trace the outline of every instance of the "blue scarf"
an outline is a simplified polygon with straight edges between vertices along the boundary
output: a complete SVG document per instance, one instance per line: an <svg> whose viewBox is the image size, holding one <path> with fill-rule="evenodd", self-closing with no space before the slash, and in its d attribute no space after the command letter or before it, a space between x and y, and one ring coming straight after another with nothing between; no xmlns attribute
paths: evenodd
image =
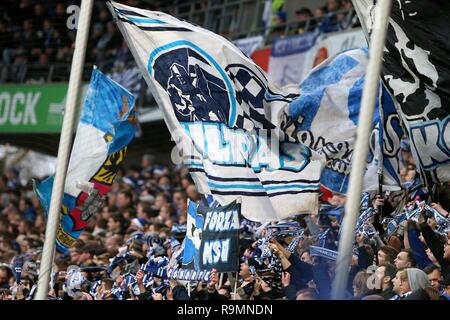
<svg viewBox="0 0 450 320"><path fill-rule="evenodd" d="M338 253L339 252L328 249L322 247L314 246L310 246L309 248L310 252L310 256L317 256L325 258L330 260L335 261L337 260Z"/></svg>

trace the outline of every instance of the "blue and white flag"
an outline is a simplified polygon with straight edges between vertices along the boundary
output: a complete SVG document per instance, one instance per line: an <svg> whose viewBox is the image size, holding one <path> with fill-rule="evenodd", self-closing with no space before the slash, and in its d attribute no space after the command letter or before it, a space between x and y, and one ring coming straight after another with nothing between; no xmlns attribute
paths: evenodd
<svg viewBox="0 0 450 320"><path fill-rule="evenodd" d="M294 253L296 252L298 245L300 241L300 240L304 239L304 232L301 233L301 234L293 238L289 244L286 248L289 252Z"/></svg>
<svg viewBox="0 0 450 320"><path fill-rule="evenodd" d="M111 188L115 177L125 157L127 147L135 135L135 126L136 120L134 106L135 98L131 93L107 77L97 69L93 69L91 80L83 107L68 166L61 211L61 219L58 229L56 245L58 251L65 253L76 240L83 230L87 227L89 219L99 210L104 198ZM35 185L35 190L41 202L46 214L48 214L54 177L52 176Z"/></svg>
<svg viewBox="0 0 450 320"><path fill-rule="evenodd" d="M14 259L13 269L14 268L13 272L16 280L16 282L18 285L21 281L22 267L23 267L24 261L22 257L20 256L19 256Z"/></svg>
<svg viewBox="0 0 450 320"><path fill-rule="evenodd" d="M311 71L304 81L300 85L300 97L289 104L284 114L283 125L286 132L322 155L326 160L326 164L320 179L322 185L333 192L347 193L354 144L366 69L368 61L368 52L366 48L345 51L326 60ZM393 144L391 136L377 137L378 149L391 150L390 156L396 161L399 154L399 144L397 149L393 150L380 142L384 141ZM389 94L382 95L380 86L380 94L376 102L376 110L381 102L387 105L393 106ZM391 170L391 161L386 160L387 172L399 171L398 165ZM373 128L381 121L376 111L372 122ZM367 161L369 165L373 162L374 155L369 155ZM397 126L389 132L397 134ZM385 121L395 122L389 118ZM375 131L380 135L380 131Z"/></svg>
<svg viewBox="0 0 450 320"><path fill-rule="evenodd" d="M357 222L356 229L357 231L361 232L363 231L364 223L368 221L369 221L370 218L374 216L375 212L376 211L372 208L369 208L361 212Z"/></svg>
<svg viewBox="0 0 450 320"><path fill-rule="evenodd" d="M322 203L320 207L319 214L336 216L339 220L340 219L344 212L344 206L336 206L325 203Z"/></svg>
<svg viewBox="0 0 450 320"><path fill-rule="evenodd" d="M98 288L100 288L102 283L102 280L97 280L92 283L91 288L89 292L90 295L96 300L97 300L97 296L96 298Z"/></svg>
<svg viewBox="0 0 450 320"><path fill-rule="evenodd" d="M181 159L188 167L200 193L213 195L222 206L241 198L243 215L250 220L261 221L279 220L302 213L318 212L319 179L323 165L322 158L303 144L297 142L280 130L278 115L288 103L298 97L298 90L294 88L278 88L259 67L230 42L218 35L190 23L160 12L148 11L111 2L109 6L121 32L125 38L136 61L163 114L167 126L180 152Z"/></svg>
<svg viewBox="0 0 450 320"><path fill-rule="evenodd" d="M275 40L271 47L271 54L268 66L268 73L275 83L282 86L300 83L306 76L313 66L316 53L315 47L316 41L320 34L319 30L317 29L313 32L307 32L303 34L286 37L281 37Z"/></svg>
<svg viewBox="0 0 450 320"><path fill-rule="evenodd" d="M197 214L198 205L194 202L188 199L187 218L187 227L185 239L184 238L183 265L184 267L189 268L196 270L200 270L200 254L201 240L200 236L202 231L203 223L203 219L201 215Z"/></svg>
<svg viewBox="0 0 450 320"><path fill-rule="evenodd" d="M343 193L347 192L351 162L356 131L365 72L368 60L367 49L357 49L346 51L328 59L312 70L306 78L300 85L300 97L289 104L286 109L284 123L286 131L301 142L305 144L325 157L326 165L322 173L320 181L326 188L334 192ZM374 117L373 125L378 120Z"/></svg>
<svg viewBox="0 0 450 320"><path fill-rule="evenodd" d="M200 203L200 205L208 207L216 207L220 205L220 203L211 195L205 195L205 196Z"/></svg>
<svg viewBox="0 0 450 320"><path fill-rule="evenodd" d="M427 211L431 212L433 215L436 221L437 226L436 231L443 234L447 234L447 233L450 229L450 219L443 216L435 209L427 205L425 207Z"/></svg>
<svg viewBox="0 0 450 320"><path fill-rule="evenodd" d="M394 105L392 98L380 80L379 93L379 109L378 107L379 117L378 122L373 130L370 138L369 151L369 159L371 161L367 168L364 178L364 184L363 189L366 191L378 191L380 182L377 175L382 174L382 191L399 191L401 184L400 172L401 166L401 141L404 135L400 120Z"/></svg>
<svg viewBox="0 0 450 320"><path fill-rule="evenodd" d="M369 208L370 204L370 196L368 192L363 192L362 197L361 195L360 205L360 209L363 211L367 210Z"/></svg>

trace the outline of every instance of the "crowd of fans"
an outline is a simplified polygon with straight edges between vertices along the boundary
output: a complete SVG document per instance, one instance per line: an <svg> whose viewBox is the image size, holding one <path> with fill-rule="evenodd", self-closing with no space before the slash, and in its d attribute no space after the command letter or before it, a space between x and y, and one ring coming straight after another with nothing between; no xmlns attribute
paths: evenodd
<svg viewBox="0 0 450 320"><path fill-rule="evenodd" d="M2 66L0 76L0 82L19 82L23 74L24 66L47 66L54 63L66 65L70 63L73 55L77 19L75 9L67 10L72 5L79 6L81 1L71 0L36 1L30 0L20 0L18 5L17 1L5 0L0 5L0 61ZM104 1L94 1L94 3L85 61L88 64L96 63L104 70L110 70L116 65L124 64L132 60L131 54L118 30ZM121 3L139 7L144 7L144 1L130 0ZM145 3L145 7L158 10L158 7Z"/></svg>
<svg viewBox="0 0 450 320"><path fill-rule="evenodd" d="M236 288L232 274L218 274L214 269L208 282L169 280L160 269L180 266L187 219L187 200L198 202L205 199L198 193L186 167L159 165L151 155L143 155L141 163L119 171L112 188L100 210L66 254L56 253L48 299L103 300L213 300L329 299L335 267L335 260L316 253L316 248L323 248L333 252L337 251L340 224L346 199L345 195L323 191L319 214L303 215L281 222L285 229L277 233L269 233L269 226L262 230L259 224L242 219L240 237L240 265ZM417 183L416 170L409 150L404 150L403 155L404 167L401 172L405 191L400 198L395 193L371 194L365 206L374 213L357 229L347 291L347 299L406 299L433 300L450 298L450 241L448 224L443 226L441 219L421 207L420 201L428 198L427 190ZM35 293L45 229L45 213L30 184L22 185L19 178L20 170L12 168L0 178L0 297L5 300L31 299ZM449 217L450 186L444 184L435 192L439 199L429 205L443 217ZM408 213L418 206L419 215L397 220L404 207Z"/></svg>
<svg viewBox="0 0 450 320"><path fill-rule="evenodd" d="M287 21L287 13L284 8L284 5L273 8L274 13L274 17L272 21L270 38L285 36L286 27L291 26L287 29L294 31L287 34L301 34L319 29L323 33L337 32L360 26L356 13L353 9L353 5L351 0L327 0L326 5L313 11L305 6L297 10L296 11L296 20L293 24Z"/></svg>
<svg viewBox="0 0 450 320"><path fill-rule="evenodd" d="M44 68L53 64L64 66L69 66L72 58L76 31L75 24L75 11L66 11L72 5L79 5L81 1L69 0L38 1L28 0L20 0L17 6L17 1L5 0L0 5L0 82L20 82L24 79L26 66L32 66L36 68ZM93 11L86 55L86 64L96 64L106 72L116 69L131 62L132 58L126 43L117 28L104 1L95 1ZM328 0L327 5L312 12L307 8L302 8L297 11L298 24L295 28L295 33L301 33L319 28L323 32L334 32L356 26L358 22L350 0ZM274 17L270 29L270 39L281 36L285 34L286 14L284 1L274 2L273 13ZM129 0L120 2L133 6L156 10L162 9L156 4L137 0Z"/></svg>
<svg viewBox="0 0 450 320"><path fill-rule="evenodd" d="M332 282L335 276L335 256L338 246L346 196L324 190L320 198L321 209L318 214L302 215L264 227L242 218L239 246L241 263L236 277L231 273L220 274L213 269L209 281L185 281L168 279L166 269L180 267L187 226L188 200L198 203L206 200L198 192L186 167L158 164L152 155L144 155L139 163L120 169L111 190L100 209L67 253L57 253L54 262L48 299L83 300L267 300L281 299L298 300L330 299ZM432 199L427 188L421 184L413 159L407 145L403 145L402 192L364 193L355 239L346 295L346 299L425 300L450 299L450 184L443 184L434 189ZM24 185L20 179L20 168L10 168L0 179L0 300L32 299L35 293L46 225L45 211L34 192L31 181ZM0 48L3 64L13 72L2 73L4 80L10 80L24 64L46 64L52 62L69 62L73 52L74 31L67 28L66 8L72 1L47 1L43 4L27 0L20 0L19 7L12 1L4 1L0 7ZM96 1L87 57L88 62L96 62L104 70L131 60L130 52L119 35L103 2ZM342 9L351 9L351 1L328 0L327 7L312 12L305 7L297 11L298 22L297 34L319 28L324 32L342 30L355 23L354 12L340 13ZM286 20L282 5L276 9L274 32ZM139 1L129 0L128 5L140 6ZM315 23L311 17L322 19Z"/></svg>

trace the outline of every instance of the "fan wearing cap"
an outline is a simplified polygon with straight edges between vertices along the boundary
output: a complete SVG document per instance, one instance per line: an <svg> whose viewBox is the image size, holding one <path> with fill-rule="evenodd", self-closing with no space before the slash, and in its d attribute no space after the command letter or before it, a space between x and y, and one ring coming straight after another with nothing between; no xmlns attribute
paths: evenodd
<svg viewBox="0 0 450 320"><path fill-rule="evenodd" d="M430 283L426 274L426 273L419 269L415 268L409 268L398 271L394 279L392 280L393 284L393 290L398 294L390 300L403 300L407 298L414 293L415 293L409 300L416 300L418 295L420 294L419 290L421 289L424 290L429 287L430 287Z"/></svg>

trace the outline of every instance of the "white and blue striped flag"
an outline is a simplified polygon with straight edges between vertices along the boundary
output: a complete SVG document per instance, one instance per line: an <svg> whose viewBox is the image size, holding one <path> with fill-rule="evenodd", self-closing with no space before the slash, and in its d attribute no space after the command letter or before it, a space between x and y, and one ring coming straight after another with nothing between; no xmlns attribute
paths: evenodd
<svg viewBox="0 0 450 320"><path fill-rule="evenodd" d="M218 35L185 21L181 21L167 14L139 9L111 2L110 9L131 50L133 55L159 106L162 110L166 124L182 155L183 161L189 168L199 192L212 195L223 206L241 197L242 213L247 219L261 222L284 219L297 214L318 212L319 179L323 164L322 157L280 130L279 114L286 105L298 97L298 88L278 88L259 67L230 42Z"/></svg>

